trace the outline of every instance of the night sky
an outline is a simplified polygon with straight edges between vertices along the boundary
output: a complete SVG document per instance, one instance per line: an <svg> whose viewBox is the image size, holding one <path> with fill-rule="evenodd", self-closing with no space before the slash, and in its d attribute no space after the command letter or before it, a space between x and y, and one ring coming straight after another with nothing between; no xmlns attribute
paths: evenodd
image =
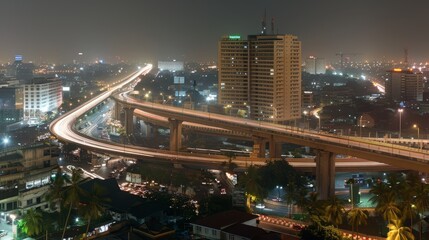
<svg viewBox="0 0 429 240"><path fill-rule="evenodd" d="M266 8L268 26L274 16L279 33L290 33L298 36L303 45L303 56L314 55L335 61L335 52L358 53L362 59L399 60L403 58L403 48L408 48L410 61L426 61L429 57L429 22L428 17L429 1L423 0L257 0L113 0L0 0L0 63L11 61L16 53L24 55L24 61L69 63L78 58L78 52L83 52L85 61L94 61L98 58L112 63L120 59L139 62L173 59L189 61L217 61L217 42L222 35L235 34L246 35L259 33L264 10Z"/></svg>

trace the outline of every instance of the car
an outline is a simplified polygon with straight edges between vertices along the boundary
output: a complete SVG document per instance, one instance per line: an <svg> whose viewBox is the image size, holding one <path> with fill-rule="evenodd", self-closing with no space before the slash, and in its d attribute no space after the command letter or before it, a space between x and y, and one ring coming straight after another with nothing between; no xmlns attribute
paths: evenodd
<svg viewBox="0 0 429 240"><path fill-rule="evenodd" d="M255 206L255 207L260 209L264 209L265 207L265 205L261 203L260 203Z"/></svg>

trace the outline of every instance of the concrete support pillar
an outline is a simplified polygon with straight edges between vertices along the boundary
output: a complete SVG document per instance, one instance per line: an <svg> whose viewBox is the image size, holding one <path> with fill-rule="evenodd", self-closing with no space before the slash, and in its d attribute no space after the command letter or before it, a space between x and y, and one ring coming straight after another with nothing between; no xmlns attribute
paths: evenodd
<svg viewBox="0 0 429 240"><path fill-rule="evenodd" d="M265 154L266 140L260 137L254 136L253 139L253 152L251 153L251 157L258 158L265 158Z"/></svg>
<svg viewBox="0 0 429 240"><path fill-rule="evenodd" d="M122 109L121 105L117 102L115 102L115 105L113 114L113 118L116 120L120 120L120 116Z"/></svg>
<svg viewBox="0 0 429 240"><path fill-rule="evenodd" d="M158 141L159 137L158 126L154 125L152 125L151 132L152 132L153 142L157 148L159 145Z"/></svg>
<svg viewBox="0 0 429 240"><path fill-rule="evenodd" d="M134 130L133 117L133 113L135 109L134 108L126 107L125 109L124 107L125 117L125 131L127 135L128 135L132 134Z"/></svg>
<svg viewBox="0 0 429 240"><path fill-rule="evenodd" d="M169 118L170 134L170 151L178 151L181 149L182 141L182 121L175 119Z"/></svg>
<svg viewBox="0 0 429 240"><path fill-rule="evenodd" d="M319 150L317 153L315 160L316 164L316 190L318 193L320 199L325 200L329 198L334 196L335 192L335 154L330 152Z"/></svg>
<svg viewBox="0 0 429 240"><path fill-rule="evenodd" d="M281 142L277 142L275 141L273 136L271 136L269 141L269 145L270 157L272 159L279 159L281 158L282 148L282 144Z"/></svg>

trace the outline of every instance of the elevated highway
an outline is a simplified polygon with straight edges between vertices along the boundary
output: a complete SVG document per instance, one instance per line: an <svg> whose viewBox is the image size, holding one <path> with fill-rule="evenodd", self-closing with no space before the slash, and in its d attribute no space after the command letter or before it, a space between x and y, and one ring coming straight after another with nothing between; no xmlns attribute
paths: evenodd
<svg viewBox="0 0 429 240"><path fill-rule="evenodd" d="M179 129L182 121L212 126L234 132L240 132L253 137L258 141L262 138L269 139L270 143L283 141L312 147L321 151L316 159L316 176L328 176L328 180L319 181L318 191L327 194L333 186L333 173L335 173L335 166L334 153L340 153L372 160L382 156L384 157L377 162L384 162L394 165L390 162L397 161L399 167L428 171L425 158L427 153L425 151L419 152L413 152L406 148L392 147L391 149L382 143L370 149L371 141L367 142L351 138L347 139L319 134L285 126L241 119L215 114L205 113L150 103L142 103L123 94L119 94L115 99L128 108L128 120L137 108L153 114L168 117L170 128L176 130L175 136L181 136ZM109 97L118 92L128 91L125 87L139 80L139 76L148 73L153 66L149 65L123 79L116 85L111 87L106 91L96 96L87 102L63 115L50 124L50 130L60 141L73 143L85 149L136 158L149 157L184 162L200 162L218 164L228 159L224 156L211 156L151 149L140 147L114 143L96 139L80 133L74 127L77 119ZM256 157L251 159L238 157L233 161L242 166L250 164L265 164L265 159ZM308 163L294 162L293 166L305 167ZM322 187L325 183L328 187L327 191ZM412 163L408 168L406 161ZM349 162L341 164L350 166ZM416 167L420 163L420 168Z"/></svg>
<svg viewBox="0 0 429 240"><path fill-rule="evenodd" d="M255 142L259 142L253 146L258 156L262 156L257 151L262 149L266 142L269 142L270 150L270 155L272 158L279 157L278 150L282 142L286 142L309 147L317 150L316 163L316 174L318 191L322 193L321 197L326 198L334 194L335 154L341 154L374 161L391 165L398 168L415 170L422 172L429 173L429 156L427 151L419 149L361 138L349 136L339 136L270 123L222 115L213 113L197 111L137 100L131 97L125 92L114 96L115 101L128 109L128 116L132 116L135 109L139 109L149 113L161 116L168 118L170 125L170 149L176 150L180 148L182 122L192 122L201 124L244 133L252 136ZM129 119L125 121L128 129L132 129L131 123Z"/></svg>
<svg viewBox="0 0 429 240"><path fill-rule="evenodd" d="M412 169L417 171L429 173L429 151L423 150L356 137L348 136L340 136L312 131L276 124L228 116L212 113L196 111L188 109L180 108L148 102L143 102L130 97L125 92L114 96L114 99L124 105L134 109L140 109L146 112L172 119L202 124L244 133L248 135L265 137L268 139L274 139L275 142L286 142L309 147L328 152L347 155L365 159L369 159L407 169Z"/></svg>

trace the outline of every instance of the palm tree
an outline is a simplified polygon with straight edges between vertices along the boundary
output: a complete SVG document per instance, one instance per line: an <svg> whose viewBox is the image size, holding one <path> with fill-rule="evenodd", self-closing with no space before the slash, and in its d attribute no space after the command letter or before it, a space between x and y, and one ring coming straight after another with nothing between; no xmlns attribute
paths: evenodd
<svg viewBox="0 0 429 240"><path fill-rule="evenodd" d="M315 192L311 192L308 196L308 197L302 199L302 200L298 201L299 206L307 212L311 221L319 226L323 225L326 221L324 203L324 201L318 199L318 194Z"/></svg>
<svg viewBox="0 0 429 240"><path fill-rule="evenodd" d="M73 169L72 171L72 175L70 183L65 192L66 195L64 203L69 206L68 214L65 222L63 231L62 236L62 240L64 237L65 233L70 216L72 208L77 206L79 202L82 195L84 195L84 192L79 185L81 180L82 180L82 170L80 169Z"/></svg>
<svg viewBox="0 0 429 240"><path fill-rule="evenodd" d="M410 228L402 226L402 221L400 220L392 220L387 226L389 229L387 240L414 240L414 236L412 233Z"/></svg>
<svg viewBox="0 0 429 240"><path fill-rule="evenodd" d="M416 187L416 194L414 200L414 204L415 202L416 209L419 214L419 216L422 216L422 213L428 210L429 210L429 185L420 182ZM420 239L422 239L422 218L420 221Z"/></svg>
<svg viewBox="0 0 429 240"><path fill-rule="evenodd" d="M379 203L376 208L376 211L382 214L383 219L389 222L393 220L394 220L398 219L401 212L396 203L395 198L395 194L391 193L389 193L383 200L383 202L379 202Z"/></svg>
<svg viewBox="0 0 429 240"><path fill-rule="evenodd" d="M32 236L36 236L42 233L43 231L44 220L42 214L40 210L30 209L22 216L24 217L20 220L19 224L24 233L31 237Z"/></svg>
<svg viewBox="0 0 429 240"><path fill-rule="evenodd" d="M87 197L86 202L81 209L82 212L84 217L87 221L86 235L89 231L90 225L92 219L98 219L103 213L105 209L105 204L111 200L103 197L105 190L100 185L96 184L95 183L92 187L91 191L87 193L85 197Z"/></svg>
<svg viewBox="0 0 429 240"><path fill-rule="evenodd" d="M412 185L408 183L407 182L401 190L401 201L399 205L402 217L402 219L404 222L408 219L410 219L410 228L412 228L413 224L413 218L416 214L416 206L414 203L414 196L416 196L415 187L415 185Z"/></svg>
<svg viewBox="0 0 429 240"><path fill-rule="evenodd" d="M335 226L338 227L338 225L342 223L342 219L344 211L344 206L343 201L342 201L335 196L327 200L327 204L325 208L325 214L327 218L327 221L331 223Z"/></svg>
<svg viewBox="0 0 429 240"><path fill-rule="evenodd" d="M374 205L375 203L377 207L380 203L384 202L387 195L392 192L392 190L386 183L382 182L381 182L373 185L373 186L369 192L369 193L373 195L369 200L370 200Z"/></svg>
<svg viewBox="0 0 429 240"><path fill-rule="evenodd" d="M62 208L63 210L62 205L64 198L64 193L63 188L68 181L67 175L66 175L62 172L61 168L58 168L49 190L46 194L45 197L46 199L49 203L51 209L55 209L55 207L58 207L59 211L58 220L58 224L60 225L62 221L61 222Z"/></svg>
<svg viewBox="0 0 429 240"><path fill-rule="evenodd" d="M357 239L359 239L359 235L358 237L359 231L359 226L362 225L366 225L368 216L364 211L358 208L354 208L350 211L349 211L347 216L349 224L352 225L352 231L354 231L354 227L356 226Z"/></svg>

